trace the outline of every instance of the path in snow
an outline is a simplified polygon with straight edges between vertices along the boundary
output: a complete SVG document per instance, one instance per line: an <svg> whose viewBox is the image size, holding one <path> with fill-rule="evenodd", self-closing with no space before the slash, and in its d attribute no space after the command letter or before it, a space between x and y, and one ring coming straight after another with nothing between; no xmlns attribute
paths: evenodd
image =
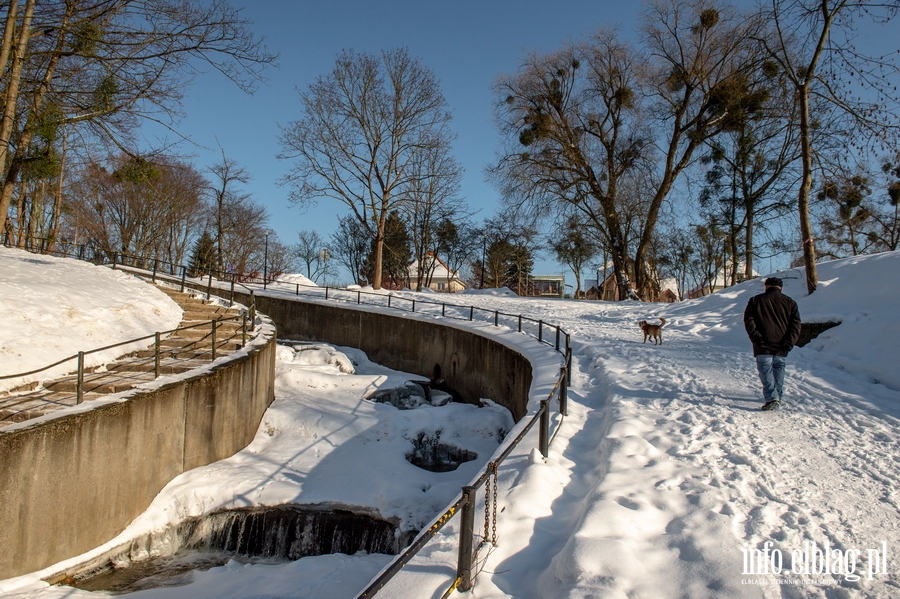
<svg viewBox="0 0 900 599"><path fill-rule="evenodd" d="M497 548L485 570L494 573L490 581L479 580L479 597L849 597L849 589L862 589L866 597L891 597L900 593L887 575L867 580L868 550L899 547L897 482L900 475L898 393L819 363L814 347L795 350L790 356L785 407L777 413L760 412L761 391L748 343L734 344L735 335L716 335L716 329L728 329L729 322L703 324L675 318L666 325L663 346L643 344L635 322L645 316L640 305L612 305L572 318L571 305L560 304L560 313L541 312L545 322L561 322L576 341L571 410L559 437L567 444L553 447L548 466L556 464L557 472L543 474L550 484L562 484L565 490L550 504L516 489L533 487L520 479L506 480L506 518L538 517L531 530L524 521L520 533ZM790 553L813 541L821 551L827 540L831 548L862 550L852 567L862 580L843 580L840 585L746 585L746 580L767 577L743 575L743 548L764 549L766 541L783 553L784 578L809 580L824 577L791 572ZM515 564L549 562L550 567L525 576Z"/></svg>

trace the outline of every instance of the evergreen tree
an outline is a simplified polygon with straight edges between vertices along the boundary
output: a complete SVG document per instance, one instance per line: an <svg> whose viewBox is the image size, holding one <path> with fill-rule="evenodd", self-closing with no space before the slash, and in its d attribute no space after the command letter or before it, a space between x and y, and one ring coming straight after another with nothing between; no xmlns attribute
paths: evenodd
<svg viewBox="0 0 900 599"><path fill-rule="evenodd" d="M195 277L211 272L215 267L215 243L208 231L204 231L200 238L196 242L193 249L189 266L190 275Z"/></svg>

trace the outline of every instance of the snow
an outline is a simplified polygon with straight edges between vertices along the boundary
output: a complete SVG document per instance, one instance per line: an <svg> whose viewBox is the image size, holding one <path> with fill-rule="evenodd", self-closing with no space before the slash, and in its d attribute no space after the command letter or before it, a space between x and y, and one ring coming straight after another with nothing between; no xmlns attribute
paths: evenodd
<svg viewBox="0 0 900 599"><path fill-rule="evenodd" d="M298 284L302 286L318 286L316 283L303 274L297 273L286 273L288 274L283 274L277 277L274 283L270 283L275 285L284 284L294 286Z"/></svg>
<svg viewBox="0 0 900 599"><path fill-rule="evenodd" d="M554 417L555 436L547 460L534 450L536 436L526 438L499 469L497 547L482 550L476 586L469 595L476 598L893 597L900 594L896 556L900 546L900 371L897 360L900 253L892 252L819 264L819 290L807 296L802 270L781 271L785 293L797 300L804 322L843 321L789 356L784 407L778 412L760 412L761 388L741 318L748 298L763 291L761 280L749 281L710 296L675 304L614 303L522 298L471 292L453 302L559 323L572 337L574 363L567 418ZM292 501L331 502L374 508L414 528L429 523L483 467L482 458L497 449L496 433L508 417L501 408L451 405L403 410L362 399L378 389L391 388L410 377L370 363L357 349L322 346L280 347L276 397L252 445L231 458L186 473L174 480L123 535L152 530L219 507ZM350 597L390 561L383 555L333 555L277 565L230 564L194 574L191 584L135 592L142 597ZM403 598L440 596L454 578L456 518L378 596ZM469 449L478 446L479 459L449 473L430 473L405 462L410 436L437 428ZM540 374L531 400L544 397L553 381L545 347L513 330L447 320L453 326L473 326L515 345L533 360ZM94 594L40 583L37 574L0 582L0 591L12 597L88 597ZM44 264L27 263L17 251L0 254L4 276L10 255L22 263L13 279L36 306L44 304ZM666 318L661 347L642 343L637 321ZM34 344L59 331L32 317L32 330L17 333ZM827 549L827 571L817 570ZM125 283L103 280L109 288ZM769 571L755 558L765 556ZM57 285L67 284L61 269Z"/></svg>
<svg viewBox="0 0 900 599"><path fill-rule="evenodd" d="M30 371L46 366L77 353L176 328L181 321L182 309L163 293L122 272L84 262L28 253L0 246L0 312L3 316L3 325L0 329L0 376ZM23 377L0 380L0 392L37 380L53 378L77 370L76 361L72 360L50 370ZM85 355L85 366L89 368L107 363L117 357L148 346L146 341Z"/></svg>

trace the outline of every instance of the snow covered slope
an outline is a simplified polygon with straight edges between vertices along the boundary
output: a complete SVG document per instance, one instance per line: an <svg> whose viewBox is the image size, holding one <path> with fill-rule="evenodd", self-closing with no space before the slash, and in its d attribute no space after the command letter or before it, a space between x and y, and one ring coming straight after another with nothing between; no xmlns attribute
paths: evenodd
<svg viewBox="0 0 900 599"><path fill-rule="evenodd" d="M0 312L2 319L0 330L0 375L12 374L36 369L77 353L174 328L180 323L182 312L179 306L160 291L128 274L77 260L30 254L24 251L0 247ZM0 380L0 392L31 381L73 371L76 364L72 361L54 369L30 377ZM133 347L125 346L87 355L85 361L87 367L102 364L128 352L146 347L147 341Z"/></svg>

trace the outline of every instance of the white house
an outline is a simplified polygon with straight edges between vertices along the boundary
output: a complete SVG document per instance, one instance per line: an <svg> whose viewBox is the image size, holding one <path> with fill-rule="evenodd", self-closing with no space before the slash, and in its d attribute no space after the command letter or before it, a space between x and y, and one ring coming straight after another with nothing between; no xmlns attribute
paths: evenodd
<svg viewBox="0 0 900 599"><path fill-rule="evenodd" d="M460 291L465 289L467 285L458 277L458 271L450 271L449 267L438 257L430 251L426 254L424 264L425 276L423 280L423 284L427 284L427 287L437 292L447 292L451 293ZM415 288L418 277L418 263L414 261L408 266L409 288Z"/></svg>

